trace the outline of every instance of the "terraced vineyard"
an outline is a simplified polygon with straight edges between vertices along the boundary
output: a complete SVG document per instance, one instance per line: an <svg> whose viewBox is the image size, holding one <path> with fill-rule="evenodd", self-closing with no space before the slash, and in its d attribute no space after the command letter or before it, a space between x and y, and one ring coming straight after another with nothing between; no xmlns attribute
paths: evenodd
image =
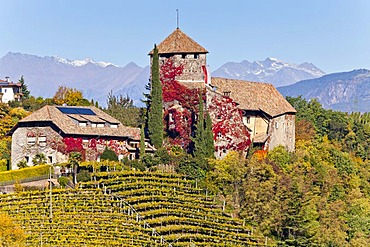
<svg viewBox="0 0 370 247"><path fill-rule="evenodd" d="M71 190L53 190L52 197L52 217L50 213L50 196L48 191L25 192L0 196L0 202L1 210L6 212L18 223L24 228L27 235L27 246L174 246L264 246L269 245L267 239L254 236L242 220L232 218L223 214L221 204L216 202L214 198L195 186L195 182L187 179L183 175L154 172L121 171L123 172L96 173L92 182L82 183L79 189Z"/></svg>

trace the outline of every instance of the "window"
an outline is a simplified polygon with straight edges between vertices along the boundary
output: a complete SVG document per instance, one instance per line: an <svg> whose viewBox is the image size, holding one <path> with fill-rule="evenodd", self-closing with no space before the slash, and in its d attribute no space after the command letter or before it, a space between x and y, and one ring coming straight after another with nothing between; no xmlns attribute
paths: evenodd
<svg viewBox="0 0 370 247"><path fill-rule="evenodd" d="M36 137L27 137L27 144L30 145L34 145L36 142Z"/></svg>
<svg viewBox="0 0 370 247"><path fill-rule="evenodd" d="M53 159L52 156L48 156L48 163L51 164L53 163Z"/></svg>
<svg viewBox="0 0 370 247"><path fill-rule="evenodd" d="M40 146L46 146L46 136L39 136L38 138L38 142Z"/></svg>
<svg viewBox="0 0 370 247"><path fill-rule="evenodd" d="M182 59L185 59L186 58L186 54L182 54Z"/></svg>
<svg viewBox="0 0 370 247"><path fill-rule="evenodd" d="M7 89L4 89L4 93L8 92L7 91Z"/></svg>
<svg viewBox="0 0 370 247"><path fill-rule="evenodd" d="M224 91L223 94L225 97L230 97L231 92L229 91Z"/></svg>
<svg viewBox="0 0 370 247"><path fill-rule="evenodd" d="M249 124L250 124L250 117L248 115L246 118L246 123Z"/></svg>
<svg viewBox="0 0 370 247"><path fill-rule="evenodd" d="M217 133L218 138L222 137L222 133L220 132Z"/></svg>
<svg viewBox="0 0 370 247"><path fill-rule="evenodd" d="M194 54L194 59L198 59L199 55L200 54Z"/></svg>
<svg viewBox="0 0 370 247"><path fill-rule="evenodd" d="M275 122L275 128L278 129L278 122Z"/></svg>
<svg viewBox="0 0 370 247"><path fill-rule="evenodd" d="M25 156L26 163L28 164L29 162L29 156Z"/></svg>

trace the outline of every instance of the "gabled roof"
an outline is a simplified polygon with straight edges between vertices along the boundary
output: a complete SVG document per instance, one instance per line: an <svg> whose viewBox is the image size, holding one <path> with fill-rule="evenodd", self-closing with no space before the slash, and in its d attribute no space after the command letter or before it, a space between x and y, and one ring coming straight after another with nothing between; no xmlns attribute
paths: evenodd
<svg viewBox="0 0 370 247"><path fill-rule="evenodd" d="M272 84L256 82L252 82L232 79L220 78L214 77L216 78L211 78L211 84L216 87L216 91L222 94L224 92L230 92L230 96L235 102L239 104L238 108L245 110L251 110L256 111L260 110L266 113L272 117L287 113L296 113L296 111L289 103L277 90Z"/></svg>
<svg viewBox="0 0 370 247"><path fill-rule="evenodd" d="M58 106L51 106L47 105L19 121L19 123L9 132L13 133L17 127L23 123L40 122L51 122L62 131L65 135L86 135L114 137L126 137L137 140L140 140L140 129L131 127L124 126L117 120L101 110L93 106L80 106L76 107L70 106L63 106L63 108L75 108L90 109L95 115L73 114L68 114L64 113L58 109ZM117 128L112 128L106 125L102 127L80 126L77 122L108 123L110 125L118 125Z"/></svg>
<svg viewBox="0 0 370 247"><path fill-rule="evenodd" d="M164 40L157 46L158 52L160 54L172 54L193 53L208 53L208 51L184 33L178 28L173 32ZM149 55L153 54L153 50L151 51L150 51Z"/></svg>

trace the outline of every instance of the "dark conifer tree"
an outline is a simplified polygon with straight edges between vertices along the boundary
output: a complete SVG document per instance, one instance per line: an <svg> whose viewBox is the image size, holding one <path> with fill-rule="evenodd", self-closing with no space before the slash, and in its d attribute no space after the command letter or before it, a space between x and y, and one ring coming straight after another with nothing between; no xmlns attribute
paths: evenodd
<svg viewBox="0 0 370 247"><path fill-rule="evenodd" d="M17 82L20 83L21 83L21 89L23 94L23 98L26 99L28 99L30 96L30 91L28 89L27 85L25 83L23 75L22 75L19 81Z"/></svg>
<svg viewBox="0 0 370 247"><path fill-rule="evenodd" d="M206 153L206 150L204 138L205 138L204 133L205 135L204 128L204 106L202 94L200 91L199 96L198 116L195 133L195 137L193 138L194 144L194 156L198 158L204 158Z"/></svg>
<svg viewBox="0 0 370 247"><path fill-rule="evenodd" d="M144 157L145 153L145 139L144 126L141 127L140 143L140 159L142 159Z"/></svg>
<svg viewBox="0 0 370 247"><path fill-rule="evenodd" d="M150 105L148 115L148 130L150 139L152 143L157 149L162 147L163 141L163 113L162 90L162 86L160 81L159 64L159 59L158 50L155 44L154 48L152 64L151 79Z"/></svg>
<svg viewBox="0 0 370 247"><path fill-rule="evenodd" d="M206 112L205 127L204 133L205 149L205 156L208 158L214 157L214 149L215 151L214 144L214 135L212 129L212 121L210 116L208 112Z"/></svg>

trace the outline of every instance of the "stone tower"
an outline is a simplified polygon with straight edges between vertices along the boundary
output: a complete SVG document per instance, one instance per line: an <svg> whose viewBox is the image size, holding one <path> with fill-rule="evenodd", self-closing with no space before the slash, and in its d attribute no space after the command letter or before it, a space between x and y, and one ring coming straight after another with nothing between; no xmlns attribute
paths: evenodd
<svg viewBox="0 0 370 247"><path fill-rule="evenodd" d="M208 51L184 33L178 28L173 32L164 40L157 46L159 55L159 60L160 66L164 64L165 60L169 58L173 59L176 65L183 64L184 66L183 73L175 79L180 82L205 82L205 74L204 70L206 69L206 55ZM152 60L153 50L149 54L150 58L150 62L152 65Z"/></svg>

